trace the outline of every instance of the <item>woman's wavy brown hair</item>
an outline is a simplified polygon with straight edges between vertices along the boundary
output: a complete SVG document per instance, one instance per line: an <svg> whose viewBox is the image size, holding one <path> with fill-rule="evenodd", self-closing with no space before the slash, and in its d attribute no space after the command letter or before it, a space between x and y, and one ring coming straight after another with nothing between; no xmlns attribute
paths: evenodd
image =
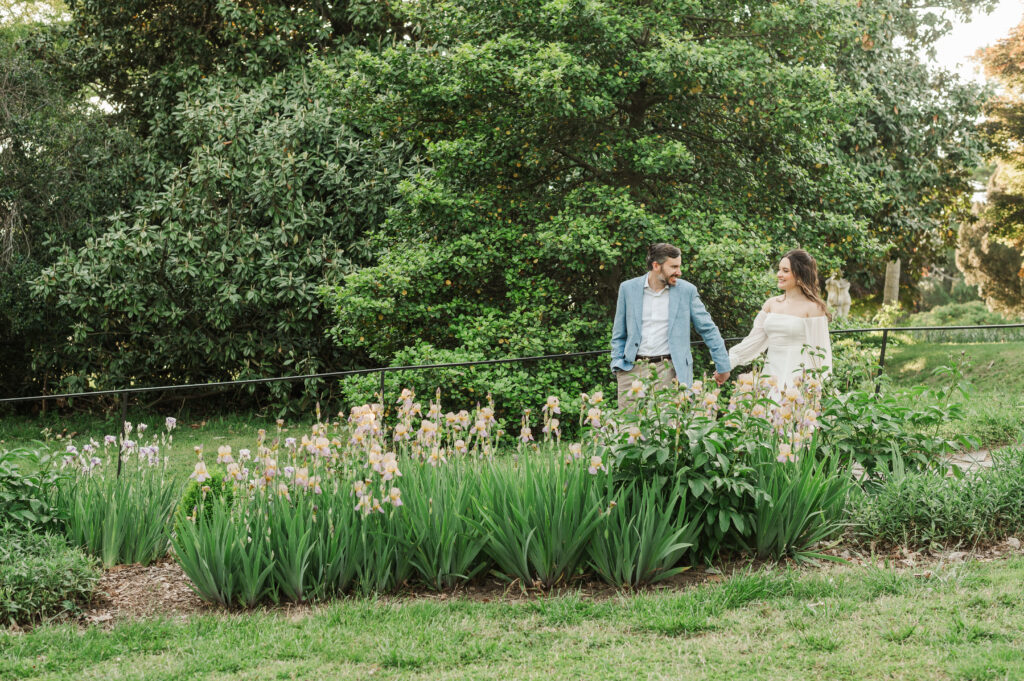
<svg viewBox="0 0 1024 681"><path fill-rule="evenodd" d="M808 252L802 249L792 249L782 257L789 259L791 270L795 276L801 292L809 299L821 307L830 322L832 317L818 290L820 286L816 261Z"/></svg>

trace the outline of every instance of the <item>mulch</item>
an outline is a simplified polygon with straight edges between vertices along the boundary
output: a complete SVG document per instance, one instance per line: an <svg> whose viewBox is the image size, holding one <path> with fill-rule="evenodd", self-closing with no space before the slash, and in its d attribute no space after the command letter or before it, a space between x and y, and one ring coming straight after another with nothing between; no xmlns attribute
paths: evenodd
<svg viewBox="0 0 1024 681"><path fill-rule="evenodd" d="M206 612L215 612L218 608L205 602L192 590L190 581L176 562L170 558L147 566L137 564L116 566L102 573L92 604L81 614L83 622L89 624L101 624L129 618L160 616L184 616Z"/></svg>
<svg viewBox="0 0 1024 681"><path fill-rule="evenodd" d="M93 602L81 613L80 624L108 627L121 620L157 616L183 619L194 614L230 613L239 611L203 601L191 588L191 583L179 565L171 558L155 564L115 566L102 574ZM568 587L549 589L484 578L441 592L418 587L382 596L381 601L401 602L410 601L443 601L457 599L486 603L495 601L514 602L574 593L583 598L601 600L618 596L622 591L599 581L577 582ZM711 568L694 567L647 589L645 591L678 590L698 584L723 579L721 571ZM256 610L293 616L308 612L318 606L311 604L282 603L263 606Z"/></svg>
<svg viewBox="0 0 1024 681"><path fill-rule="evenodd" d="M183 619L192 615L236 612L215 604L206 603L196 595L180 566L171 559L147 566L135 565L117 566L104 572L93 601L78 620L81 625L108 627L121 620L158 616ZM914 570L914 575L927 578L947 566L970 560L988 562L1024 553L1021 541L1013 537L997 544L953 550L915 551L900 547L883 547L838 545L821 551L848 564L860 566L875 565ZM437 601L459 599L480 602L517 602L572 593L583 599L604 600L623 594L623 590L595 581L576 582L568 587L544 590L537 586L486 578L442 592L416 588L383 597L388 602ZM756 568L771 564L747 558L725 563L717 567L696 566L671 578L640 590L649 593L684 590L701 584L720 581L735 571ZM259 611L294 617L307 614L317 605L288 603L264 606ZM837 563L822 561L817 565L800 565L801 569L813 570L832 569ZM786 561L783 566L797 564Z"/></svg>

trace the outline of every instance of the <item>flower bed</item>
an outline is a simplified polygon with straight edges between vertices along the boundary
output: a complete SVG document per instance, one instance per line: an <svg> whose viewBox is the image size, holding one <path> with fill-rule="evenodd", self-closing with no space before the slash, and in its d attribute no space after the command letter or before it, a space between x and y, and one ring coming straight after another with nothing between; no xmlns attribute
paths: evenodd
<svg viewBox="0 0 1024 681"><path fill-rule="evenodd" d="M333 419L322 418L302 437L287 437L281 421L276 433L259 430L252 449L218 448L215 456L198 447L190 484L179 502L180 483L164 474L171 427L149 446L130 440L131 429L106 443L107 453L122 456L123 476L101 475L97 452L69 452L66 463L80 474L58 494L72 540L108 562L158 558L172 543L175 556L204 600L248 608L261 602L322 600L345 592L386 592L417 586L443 590L488 573L524 586L553 587L590 575L616 586L638 586L669 577L695 561L710 561L724 553L746 552L764 558L816 558L816 546L844 530L848 497L861 493L849 471L856 461L877 478L895 456L921 467L932 464L927 454L953 446L937 438L878 427L904 408L895 397L868 393L829 394L815 376L785 391L751 373L724 390L698 382L689 388L651 393L643 382L633 385L635 402L629 410L608 409L601 393L581 396L576 414L562 414L562 400L550 396L536 418L527 410L510 436L490 401L471 410L445 412L438 394L424 406L406 389L393 405L365 404ZM913 413L917 424L955 416L955 406ZM889 438L886 451L870 448L882 436ZM860 435L855 423L872 426Z"/></svg>

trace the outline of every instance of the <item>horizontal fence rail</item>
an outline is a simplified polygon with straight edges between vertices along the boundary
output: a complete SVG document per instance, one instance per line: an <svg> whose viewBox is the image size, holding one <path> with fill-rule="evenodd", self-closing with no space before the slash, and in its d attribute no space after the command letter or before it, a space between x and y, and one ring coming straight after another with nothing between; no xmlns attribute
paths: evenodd
<svg viewBox="0 0 1024 681"><path fill-rule="evenodd" d="M380 374L383 388L385 374L434 369L522 363L609 355L610 349L600 350L460 362L380 367L332 372L211 382L123 388L19 397L0 398L0 403L13 403L116 395L123 398L134 394L193 389L208 389L212 388L336 378L373 374ZM889 333L925 331L930 332L1024 328L1024 323L1010 324L936 327L932 326L876 327L831 330L830 335L882 333L879 369L883 369ZM743 340L741 336L722 339L727 342ZM705 344L703 340L695 340L690 345L697 346Z"/></svg>
<svg viewBox="0 0 1024 681"><path fill-rule="evenodd" d="M124 388L20 397L0 398L0 404L79 398L85 398L114 395L119 397L122 421L127 421L128 398L134 394L195 389L209 389L213 388L337 378L373 374L380 374L380 395L384 398L386 374L434 369L481 366L569 359L581 357L591 357L610 354L610 349L462 362L382 367L310 374L212 382ZM854 334L881 333L882 337L878 367L878 377L883 374L888 340L890 332L935 332L1024 328L1024 323L1012 324L932 327L921 326L842 329L829 331L831 336ZM702 339L691 342L693 346L706 345ZM742 337L729 337L723 341L739 341ZM121 457L118 457L118 476L121 468ZM877 393L881 385L875 385Z"/></svg>

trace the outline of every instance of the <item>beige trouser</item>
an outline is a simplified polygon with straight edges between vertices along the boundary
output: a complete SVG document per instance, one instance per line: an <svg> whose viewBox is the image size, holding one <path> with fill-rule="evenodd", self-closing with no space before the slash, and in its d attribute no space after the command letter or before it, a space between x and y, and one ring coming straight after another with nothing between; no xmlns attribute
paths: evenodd
<svg viewBox="0 0 1024 681"><path fill-rule="evenodd" d="M670 360L664 360L653 364L645 360L638 360L630 371L615 371L618 391L618 404L619 408L625 409L637 398L630 395L630 390L634 380L643 380L646 384L653 373L657 372L657 382L653 385L645 385L646 391L657 390L663 390L675 386L676 373Z"/></svg>

